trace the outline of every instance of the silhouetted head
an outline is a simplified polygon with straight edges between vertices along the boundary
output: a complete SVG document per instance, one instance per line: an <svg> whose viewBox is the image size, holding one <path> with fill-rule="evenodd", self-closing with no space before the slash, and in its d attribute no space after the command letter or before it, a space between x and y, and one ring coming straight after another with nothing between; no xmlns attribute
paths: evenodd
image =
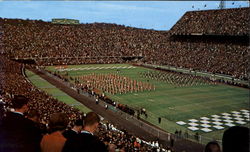
<svg viewBox="0 0 250 152"><path fill-rule="evenodd" d="M224 132L222 142L223 148L223 152L249 152L249 128L241 126L235 126L228 129Z"/></svg>
<svg viewBox="0 0 250 152"><path fill-rule="evenodd" d="M31 109L30 109L27 114L27 118L35 122L39 122L40 115L37 110Z"/></svg>
<svg viewBox="0 0 250 152"><path fill-rule="evenodd" d="M81 119L77 119L74 124L76 126L81 126L82 128L83 124L83 120Z"/></svg>
<svg viewBox="0 0 250 152"><path fill-rule="evenodd" d="M66 114L64 113L55 113L51 115L49 122L49 126L52 132L57 131L63 131L65 128L66 130L66 128L68 124L68 118Z"/></svg>
<svg viewBox="0 0 250 152"><path fill-rule="evenodd" d="M12 100L12 107L15 109L20 109L25 105L27 105L29 100L27 100L29 99L22 95L15 95L13 99Z"/></svg>
<svg viewBox="0 0 250 152"><path fill-rule="evenodd" d="M84 129L88 131L93 133L97 131L98 131L98 127L100 122L100 118L97 114L93 112L89 112L84 119Z"/></svg>
<svg viewBox="0 0 250 152"><path fill-rule="evenodd" d="M100 121L100 117L94 112L91 112L87 113L87 114L84 120L84 125L87 126L95 124L95 123L99 123Z"/></svg>
<svg viewBox="0 0 250 152"><path fill-rule="evenodd" d="M212 141L208 143L205 147L205 152L221 152L220 146L216 141Z"/></svg>

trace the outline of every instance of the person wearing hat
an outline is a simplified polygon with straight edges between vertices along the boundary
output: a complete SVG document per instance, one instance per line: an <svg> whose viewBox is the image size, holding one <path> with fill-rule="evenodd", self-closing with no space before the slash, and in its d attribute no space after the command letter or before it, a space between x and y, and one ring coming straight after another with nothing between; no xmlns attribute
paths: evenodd
<svg viewBox="0 0 250 152"><path fill-rule="evenodd" d="M51 133L49 134L44 135L40 144L42 152L61 152L63 148L66 141L66 139L62 134L66 128L68 124L68 118L66 114L64 113L55 113L51 115L49 122L49 128Z"/></svg>
<svg viewBox="0 0 250 152"><path fill-rule="evenodd" d="M22 95L15 95L13 99L11 100L12 108L15 110L7 112L5 117L3 119L2 124L0 127L0 152L32 152L39 151L40 147L39 146L39 139L38 134L34 132L34 128L35 126L30 123L28 119L24 117L24 112L25 114L28 110L28 98Z"/></svg>

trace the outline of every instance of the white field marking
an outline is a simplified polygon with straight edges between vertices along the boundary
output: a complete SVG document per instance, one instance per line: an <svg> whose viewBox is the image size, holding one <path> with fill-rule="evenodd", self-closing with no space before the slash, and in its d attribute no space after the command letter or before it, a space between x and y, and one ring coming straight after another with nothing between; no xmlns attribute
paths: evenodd
<svg viewBox="0 0 250 152"><path fill-rule="evenodd" d="M194 119L190 119L187 121L194 122L198 122L198 120Z"/></svg>
<svg viewBox="0 0 250 152"><path fill-rule="evenodd" d="M222 129L224 129L224 127L219 125L217 125L213 126L213 127L219 130Z"/></svg>
<svg viewBox="0 0 250 152"><path fill-rule="evenodd" d="M241 124L246 124L246 122L244 121L236 121L236 123Z"/></svg>
<svg viewBox="0 0 250 152"><path fill-rule="evenodd" d="M199 128L192 126L193 127L189 127L187 128L193 131L199 130Z"/></svg>
<svg viewBox="0 0 250 152"><path fill-rule="evenodd" d="M114 66L109 66L107 67L92 67L78 68L70 68L62 69L58 69L58 71L72 71L87 70L92 70L107 69L126 69L137 68L133 66L116 66L118 67Z"/></svg>
<svg viewBox="0 0 250 152"><path fill-rule="evenodd" d="M212 130L208 128L201 128L203 129L199 129L205 132L211 132Z"/></svg>
<svg viewBox="0 0 250 152"><path fill-rule="evenodd" d="M205 120L209 120L210 118L205 117L201 117L200 119Z"/></svg>
<svg viewBox="0 0 250 152"><path fill-rule="evenodd" d="M198 119L198 121L195 119L189 119L188 122L180 121L176 122L176 124L181 125L187 124L188 125L187 128L193 131L200 130L205 131L203 132L209 131L207 132L213 131L215 130L210 128L214 128L218 130L227 128L228 127L236 126L234 125L237 124L243 125L249 123L250 119L249 111L244 109L243 109L239 111L241 112L235 111L231 111L231 114L227 113L222 113L219 115L211 115L207 117L200 117L200 119ZM198 126L201 126L205 128L198 128ZM209 129L211 130L206 130ZM189 122L191 123L188 123Z"/></svg>
<svg viewBox="0 0 250 152"><path fill-rule="evenodd" d="M204 120L199 121L204 124L212 123L210 121Z"/></svg>
<svg viewBox="0 0 250 152"><path fill-rule="evenodd" d="M235 126L235 124L229 123L225 123L225 125L230 127Z"/></svg>
<svg viewBox="0 0 250 152"><path fill-rule="evenodd" d="M211 125L207 124L201 124L200 126L207 128L211 127Z"/></svg>
<svg viewBox="0 0 250 152"><path fill-rule="evenodd" d="M179 122L175 122L180 125L185 125L186 123L182 121L177 121Z"/></svg>

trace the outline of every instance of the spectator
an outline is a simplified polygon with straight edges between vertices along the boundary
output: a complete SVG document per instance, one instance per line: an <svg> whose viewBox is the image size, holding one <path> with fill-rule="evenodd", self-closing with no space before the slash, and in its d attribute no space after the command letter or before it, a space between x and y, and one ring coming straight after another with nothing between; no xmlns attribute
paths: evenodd
<svg viewBox="0 0 250 152"><path fill-rule="evenodd" d="M158 117L158 122L160 125L161 121L161 117Z"/></svg>
<svg viewBox="0 0 250 152"><path fill-rule="evenodd" d="M170 147L173 148L174 146L175 139L174 136L170 136Z"/></svg>
<svg viewBox="0 0 250 152"><path fill-rule="evenodd" d="M7 152L34 152L38 150L39 148L39 132L38 134L34 131L36 130L35 126L31 124L29 120L24 117L24 113L27 112L29 99L22 95L15 95L11 102L14 109L14 111L7 112L6 117L3 118L3 122L1 127L0 125L0 151Z"/></svg>
<svg viewBox="0 0 250 152"><path fill-rule="evenodd" d="M83 120L81 119L77 119L79 120L76 120L74 125L72 129L64 131L63 134L65 138L69 139L70 138L74 138L81 132L83 125Z"/></svg>
<svg viewBox="0 0 250 152"><path fill-rule="evenodd" d="M46 131L42 130L41 129L43 128L40 123L39 119L39 115L37 111L33 109L31 111L30 109L26 117L28 120L29 126L33 126L30 129L30 134L33 134L34 137L37 137L32 140L33 144L32 143L30 144L35 145L36 149L35 151L40 151L40 143L42 138L42 134Z"/></svg>
<svg viewBox="0 0 250 152"><path fill-rule="evenodd" d="M98 132L98 127L100 122L100 118L99 117L96 113L92 112L88 112L84 120L84 124L83 131L82 130L78 137L67 141L64 147L64 152L73 152L78 151L93 152L103 152L107 151L107 147L104 143L99 140L97 136L94 135L95 132Z"/></svg>
<svg viewBox="0 0 250 152"><path fill-rule="evenodd" d="M208 143L205 147L205 151L203 152L221 152L221 150L219 145L216 141L212 141Z"/></svg>
<svg viewBox="0 0 250 152"><path fill-rule="evenodd" d="M66 128L68 124L68 122L67 115L63 113L56 113L52 114L49 122L49 126L51 131L51 133L43 136L41 143L41 151L44 152L61 152L66 141L66 138L65 138L62 133Z"/></svg>
<svg viewBox="0 0 250 152"><path fill-rule="evenodd" d="M30 110L29 110L26 116L28 119L36 123L40 122L39 121L39 117L40 117L38 112L36 110L32 109Z"/></svg>
<svg viewBox="0 0 250 152"><path fill-rule="evenodd" d="M249 152L249 141L250 143L249 136L249 128L241 126L235 126L226 130L223 135L222 142L222 146L223 152Z"/></svg>
<svg viewBox="0 0 250 152"><path fill-rule="evenodd" d="M4 116L5 112L5 107L4 109L5 105L3 104L5 104L2 98L0 96L0 125L1 127L2 120Z"/></svg>
<svg viewBox="0 0 250 152"><path fill-rule="evenodd" d="M34 132L40 132L39 134L40 138L42 138L41 134L46 134L47 132L47 130L46 125L41 123L40 120L40 115L37 110L32 109L30 110L29 110L26 117L30 120L31 120L30 123L31 123L35 126L36 130L35 128L36 131ZM39 148L40 146L40 140L39 142Z"/></svg>

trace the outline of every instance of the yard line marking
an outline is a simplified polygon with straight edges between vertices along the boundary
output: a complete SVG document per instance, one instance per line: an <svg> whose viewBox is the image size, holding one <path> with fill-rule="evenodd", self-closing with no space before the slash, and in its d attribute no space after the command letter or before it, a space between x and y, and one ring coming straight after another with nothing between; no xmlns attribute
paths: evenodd
<svg viewBox="0 0 250 152"><path fill-rule="evenodd" d="M133 69L137 67L129 66L108 66L106 67L84 67L76 68L72 68L58 69L58 71L72 71L87 70L94 70L109 69L132 69L133 67Z"/></svg>

